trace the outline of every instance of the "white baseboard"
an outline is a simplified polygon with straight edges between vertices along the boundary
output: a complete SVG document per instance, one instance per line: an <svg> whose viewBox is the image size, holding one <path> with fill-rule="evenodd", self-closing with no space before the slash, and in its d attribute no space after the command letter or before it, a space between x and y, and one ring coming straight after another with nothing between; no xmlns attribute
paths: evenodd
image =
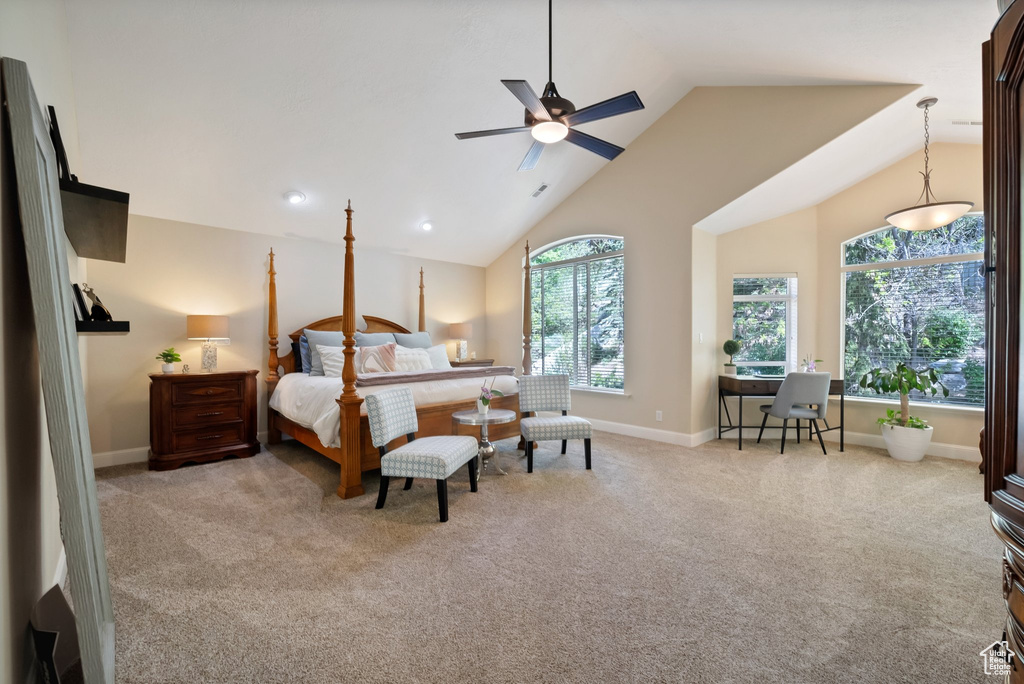
<svg viewBox="0 0 1024 684"><path fill-rule="evenodd" d="M94 469L134 463L143 463L148 461L149 446L121 450L95 453L93 455Z"/></svg>
<svg viewBox="0 0 1024 684"><path fill-rule="evenodd" d="M707 430L700 433L690 434L653 428L644 427L604 420L587 418L595 429L612 433L687 447L694 447L712 439L715 433L714 429Z"/></svg>
<svg viewBox="0 0 1024 684"><path fill-rule="evenodd" d="M63 587L68 574L67 558L65 549L62 545L56 569L55 570L53 580L53 584L58 586Z"/></svg>
<svg viewBox="0 0 1024 684"><path fill-rule="evenodd" d="M933 442L929 446L926 455L978 463L982 459L977 447ZM884 440L880 434L874 434L846 431L845 436L845 443L854 445L885 449ZM756 441L759 429L755 428L744 428L743 433L744 440ZM839 443L839 431L823 432L823 437L828 443ZM781 432L776 425L776 429L766 432L766 439L780 440ZM723 439L737 439L737 431L733 430L724 434ZM795 437L791 431L786 443L795 442ZM713 439L717 430L711 429Z"/></svg>

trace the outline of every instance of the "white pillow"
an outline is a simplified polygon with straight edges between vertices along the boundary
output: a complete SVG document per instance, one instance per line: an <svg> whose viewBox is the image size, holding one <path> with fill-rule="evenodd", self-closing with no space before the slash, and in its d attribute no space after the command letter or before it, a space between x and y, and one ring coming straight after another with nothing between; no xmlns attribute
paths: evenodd
<svg viewBox="0 0 1024 684"><path fill-rule="evenodd" d="M432 369L431 359L426 350L417 348L416 349L397 346L395 352L395 371L400 372L427 370Z"/></svg>
<svg viewBox="0 0 1024 684"><path fill-rule="evenodd" d="M452 367L447 356L447 347L444 343L427 348L426 351L429 357L432 369L438 370L451 369Z"/></svg>
<svg viewBox="0 0 1024 684"><path fill-rule="evenodd" d="M333 347L321 345L316 345L317 350L321 357L325 376L328 377L342 377L342 373L344 365L344 351L342 347ZM355 355L353 358L355 368L359 368L359 357L360 349L355 347Z"/></svg>

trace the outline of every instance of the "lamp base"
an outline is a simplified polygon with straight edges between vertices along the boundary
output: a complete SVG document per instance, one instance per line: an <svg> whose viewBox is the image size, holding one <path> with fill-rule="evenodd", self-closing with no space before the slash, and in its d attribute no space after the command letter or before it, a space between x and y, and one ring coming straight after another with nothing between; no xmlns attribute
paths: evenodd
<svg viewBox="0 0 1024 684"><path fill-rule="evenodd" d="M456 361L463 361L468 358L467 347L468 349L467 340L458 340L456 343Z"/></svg>
<svg viewBox="0 0 1024 684"><path fill-rule="evenodd" d="M202 346L202 351L201 372L206 373L211 373L216 371L217 367L217 345L211 342L205 342Z"/></svg>

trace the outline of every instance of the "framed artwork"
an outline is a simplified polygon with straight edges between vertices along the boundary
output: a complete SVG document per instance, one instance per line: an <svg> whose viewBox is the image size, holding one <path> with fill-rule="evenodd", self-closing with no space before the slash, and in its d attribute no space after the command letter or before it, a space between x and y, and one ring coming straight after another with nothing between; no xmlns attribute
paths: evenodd
<svg viewBox="0 0 1024 684"><path fill-rule="evenodd" d="M89 684L111 684L114 680L114 620L98 505L75 322L73 291L66 286L69 276L56 161L48 127L34 92L26 63L5 57L0 64L0 71L13 156L20 217L25 244L49 441L53 458L62 527L85 681Z"/></svg>
<svg viewBox="0 0 1024 684"><path fill-rule="evenodd" d="M75 306L76 320L85 321L91 320L91 315L81 290L77 283L73 283L72 287L75 299Z"/></svg>

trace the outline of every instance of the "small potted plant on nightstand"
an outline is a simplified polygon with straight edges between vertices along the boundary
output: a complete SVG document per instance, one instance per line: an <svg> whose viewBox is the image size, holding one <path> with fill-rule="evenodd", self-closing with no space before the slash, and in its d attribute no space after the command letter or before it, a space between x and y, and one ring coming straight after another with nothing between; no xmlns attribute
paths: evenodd
<svg viewBox="0 0 1024 684"><path fill-rule="evenodd" d="M887 449L892 458L903 461L918 461L922 459L931 441L933 429L922 419L909 415L909 391L916 390L935 396L941 391L944 397L949 397L949 390L940 382L934 369L917 370L904 363L898 363L895 369L875 368L863 375L859 383L860 387L873 390L878 394L898 392L900 396L900 409L898 413L892 409L886 410L886 416L878 419Z"/></svg>
<svg viewBox="0 0 1024 684"><path fill-rule="evenodd" d="M180 355L171 347L159 353L155 358L163 361L162 368L162 372L166 374L174 373L174 363L182 361Z"/></svg>
<svg viewBox="0 0 1024 684"><path fill-rule="evenodd" d="M733 357L741 348L740 342L736 340L727 340L723 346L723 350L729 357L729 362L725 364L724 369L725 374L733 375L737 374L736 366L733 362Z"/></svg>

